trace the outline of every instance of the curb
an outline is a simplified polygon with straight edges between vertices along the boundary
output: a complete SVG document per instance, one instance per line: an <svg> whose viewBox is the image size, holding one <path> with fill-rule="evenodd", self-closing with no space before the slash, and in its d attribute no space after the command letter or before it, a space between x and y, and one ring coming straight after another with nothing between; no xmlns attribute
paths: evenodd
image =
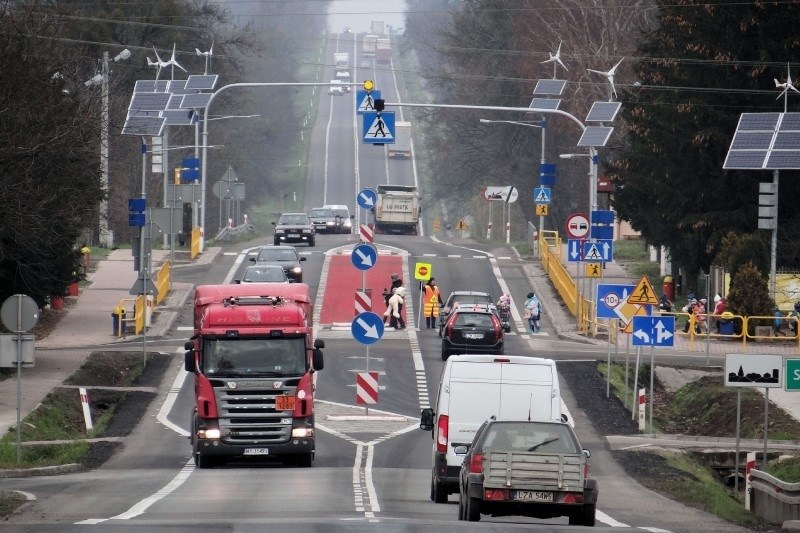
<svg viewBox="0 0 800 533"><path fill-rule="evenodd" d="M71 464L42 467L37 467L26 469L12 469L0 470L0 478L22 478L55 475L78 472L84 469L82 465L77 463L69 463Z"/></svg>

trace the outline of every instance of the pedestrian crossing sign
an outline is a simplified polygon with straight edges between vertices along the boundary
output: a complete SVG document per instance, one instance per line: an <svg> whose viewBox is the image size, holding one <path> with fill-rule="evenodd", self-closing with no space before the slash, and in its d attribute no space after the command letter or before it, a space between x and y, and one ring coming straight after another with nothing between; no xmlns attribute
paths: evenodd
<svg viewBox="0 0 800 533"><path fill-rule="evenodd" d="M551 203L551 189L547 187L538 187L534 189L534 203L539 204L547 204Z"/></svg>
<svg viewBox="0 0 800 533"><path fill-rule="evenodd" d="M395 129L395 112L363 112L363 143L379 145L388 144L395 144L395 139L394 135Z"/></svg>
<svg viewBox="0 0 800 533"><path fill-rule="evenodd" d="M377 99L381 99L381 90L375 90L369 91L363 90L358 90L356 93L356 112L360 115L370 111L375 111L374 102Z"/></svg>
<svg viewBox="0 0 800 533"><path fill-rule="evenodd" d="M631 304L648 305L659 305L659 301L656 295L652 285L647 277L648 276L643 276L627 299L627 303Z"/></svg>
<svg viewBox="0 0 800 533"><path fill-rule="evenodd" d="M536 204L536 209L535 209L537 217L538 216L547 216L549 213L549 204Z"/></svg>
<svg viewBox="0 0 800 533"><path fill-rule="evenodd" d="M584 261L595 262L603 260L602 254L595 243L587 243L584 252Z"/></svg>

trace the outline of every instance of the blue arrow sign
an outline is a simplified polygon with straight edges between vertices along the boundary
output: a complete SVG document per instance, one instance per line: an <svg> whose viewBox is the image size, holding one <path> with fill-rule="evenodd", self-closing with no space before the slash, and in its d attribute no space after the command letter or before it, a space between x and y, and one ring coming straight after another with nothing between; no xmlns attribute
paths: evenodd
<svg viewBox="0 0 800 533"><path fill-rule="evenodd" d="M363 112L363 134L362 139L365 144L395 144L395 112Z"/></svg>
<svg viewBox="0 0 800 533"><path fill-rule="evenodd" d="M634 316L632 319L632 345L639 346L673 347L674 343L675 321L675 316Z"/></svg>
<svg viewBox="0 0 800 533"><path fill-rule="evenodd" d="M370 209L374 208L377 200L377 195L376 191L370 188L363 188L359 193L356 199L359 206L364 209Z"/></svg>
<svg viewBox="0 0 800 533"><path fill-rule="evenodd" d="M613 260L613 240L600 240L594 243L586 242L583 245L583 260L593 262L609 262Z"/></svg>
<svg viewBox="0 0 800 533"><path fill-rule="evenodd" d="M351 261L356 268L360 270L368 270L375 266L377 259L377 249L372 243L362 243L355 246L351 255Z"/></svg>
<svg viewBox="0 0 800 533"><path fill-rule="evenodd" d="M366 112L375 111L374 106L374 100L381 99L381 91L375 89L369 92L362 90L356 90L356 114L363 114Z"/></svg>
<svg viewBox="0 0 800 533"><path fill-rule="evenodd" d="M370 345L380 340L384 332L384 326L382 317L377 314L370 312L362 312L356 316L351 325L351 331L354 338L359 342L366 345Z"/></svg>
<svg viewBox="0 0 800 533"><path fill-rule="evenodd" d="M578 262L583 260L584 246L586 243L585 239L568 239L567 251L568 261L571 262Z"/></svg>
<svg viewBox="0 0 800 533"><path fill-rule="evenodd" d="M551 189L547 187L539 187L534 189L533 197L534 199L534 203L539 204L551 204Z"/></svg>

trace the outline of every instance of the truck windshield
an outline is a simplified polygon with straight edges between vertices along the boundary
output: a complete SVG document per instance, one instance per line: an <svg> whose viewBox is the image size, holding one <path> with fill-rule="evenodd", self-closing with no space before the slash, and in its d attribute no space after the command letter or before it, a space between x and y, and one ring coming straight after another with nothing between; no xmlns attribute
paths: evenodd
<svg viewBox="0 0 800 533"><path fill-rule="evenodd" d="M207 339L204 343L204 373L209 376L224 376L228 377L243 376L255 376L276 377L301 375L307 372L305 338L235 338L233 339Z"/></svg>

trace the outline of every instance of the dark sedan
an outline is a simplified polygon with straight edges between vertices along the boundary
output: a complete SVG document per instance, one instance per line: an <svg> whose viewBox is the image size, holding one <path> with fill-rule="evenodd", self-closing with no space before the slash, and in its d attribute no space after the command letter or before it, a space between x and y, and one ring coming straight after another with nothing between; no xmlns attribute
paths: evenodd
<svg viewBox="0 0 800 533"><path fill-rule="evenodd" d="M445 361L451 354L478 353L504 354L504 333L510 331L510 326L501 322L495 310L489 305L464 305L457 306L450 314L443 328L441 357Z"/></svg>
<svg viewBox="0 0 800 533"><path fill-rule="evenodd" d="M307 257L301 257L293 246L266 246L260 248L255 256L250 258L250 261L255 263L255 265L278 265L283 268L288 278L298 283L302 283L303 279L303 270L301 262L306 261Z"/></svg>
<svg viewBox="0 0 800 533"><path fill-rule="evenodd" d="M233 281L237 283L245 284L250 283L289 283L290 281L283 267L278 265L261 264L263 265L252 265L246 268L241 278Z"/></svg>
<svg viewBox="0 0 800 533"><path fill-rule="evenodd" d="M277 246L283 243L288 243L292 242L299 243L306 243L312 247L315 245L315 231L314 227L306 213L283 213L275 225L274 232L273 243Z"/></svg>
<svg viewBox="0 0 800 533"><path fill-rule="evenodd" d="M492 298L487 292L469 291L454 291L450 293L441 310L439 320L439 336L441 336L443 328L447 320L449 315L458 304L478 304L495 305Z"/></svg>

